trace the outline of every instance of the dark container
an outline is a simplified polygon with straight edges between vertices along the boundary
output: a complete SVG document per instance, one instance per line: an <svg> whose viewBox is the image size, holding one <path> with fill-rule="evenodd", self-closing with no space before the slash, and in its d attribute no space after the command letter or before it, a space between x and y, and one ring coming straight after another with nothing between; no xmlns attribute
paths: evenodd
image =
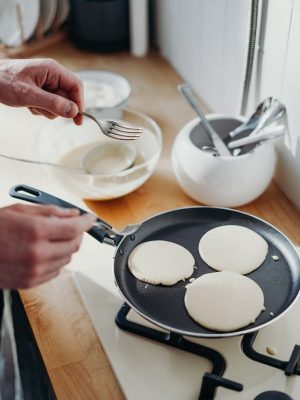
<svg viewBox="0 0 300 400"><path fill-rule="evenodd" d="M78 47L89 50L103 52L110 52L127 49L129 48L129 9L128 0L71 0L70 25L70 32L72 40Z"/></svg>

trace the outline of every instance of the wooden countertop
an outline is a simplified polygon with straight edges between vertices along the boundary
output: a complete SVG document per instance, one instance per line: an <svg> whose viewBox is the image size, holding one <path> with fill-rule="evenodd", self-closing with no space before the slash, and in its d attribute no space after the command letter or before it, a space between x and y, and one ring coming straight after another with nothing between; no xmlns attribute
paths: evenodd
<svg viewBox="0 0 300 400"><path fill-rule="evenodd" d="M140 59L133 58L127 53L104 55L93 54L75 49L68 43L64 43L37 55L43 57L52 57L72 69L88 69L96 68L114 71L127 77L132 85L133 90L129 105L149 115L157 121L163 131L164 141L164 152L153 177L135 192L119 199L101 202L87 202L89 208L118 228L123 227L129 223L134 223L161 211L196 204L181 191L172 172L169 156L172 143L179 129L189 120L195 116L177 93L176 86L182 80L161 57L155 53ZM70 272L63 272L60 276L48 283L33 289L20 292L29 319L58 399L124 399L123 395L73 283ZM264 194L254 202L239 209L263 218L283 231L296 245L300 247L300 214L273 183Z"/></svg>

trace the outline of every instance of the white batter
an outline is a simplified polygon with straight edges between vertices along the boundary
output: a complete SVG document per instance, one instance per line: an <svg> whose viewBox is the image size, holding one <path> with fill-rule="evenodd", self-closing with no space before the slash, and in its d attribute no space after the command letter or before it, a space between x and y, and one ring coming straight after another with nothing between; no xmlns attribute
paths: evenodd
<svg viewBox="0 0 300 400"><path fill-rule="evenodd" d="M223 272L216 272L203 275L187 286L184 302L188 313L194 321L206 328L221 332L235 331L246 326L251 323L254 323L256 319L264 309L264 296L262 290L253 280L249 278L234 272L225 271Z"/></svg>
<svg viewBox="0 0 300 400"><path fill-rule="evenodd" d="M210 230L204 234L199 243L199 251L202 258L208 265L218 271L230 271L237 272L241 274L247 274L256 269L264 262L268 252L268 245L264 238L252 230L238 225L225 225Z"/></svg>
<svg viewBox="0 0 300 400"><path fill-rule="evenodd" d="M131 272L137 279L156 285L160 284L169 286L174 284L181 280L187 279L193 274L194 270L195 261L191 253L182 246L172 242L161 240L155 240L142 243L135 248L129 255L128 264L129 269Z"/></svg>

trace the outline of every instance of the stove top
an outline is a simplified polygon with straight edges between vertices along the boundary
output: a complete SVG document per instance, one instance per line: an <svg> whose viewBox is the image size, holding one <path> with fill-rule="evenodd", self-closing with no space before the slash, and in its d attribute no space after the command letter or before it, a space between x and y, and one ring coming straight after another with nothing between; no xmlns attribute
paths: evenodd
<svg viewBox="0 0 300 400"><path fill-rule="evenodd" d="M216 339L201 339L172 335L153 325L125 306L114 284L112 269L112 261L106 261L104 264L88 268L82 268L74 273L76 283L96 331L126 398L130 400L142 399L173 400L191 399L249 400L253 399L264 400L289 399L288 395L295 400L299 398L300 390L300 377L295 375L287 376L283 370L289 374L299 370L298 360L299 348L294 349L295 344L300 343L300 301L290 311L278 321L259 331L258 335L247 335L243 338L239 337ZM142 325L143 335L130 332L124 324L124 319L134 324ZM249 350L253 344L254 351L250 351L251 358L261 354L267 363L275 364L273 368L249 358ZM205 397L200 397L203 380L211 392ZM197 351L200 357L185 349L188 342ZM209 354L208 358L202 357L203 347L208 348ZM171 344L167 346L159 338L168 337ZM221 362L217 367L213 367L214 356ZM145 334L149 328L156 338L150 337ZM120 327L116 326L114 319L118 312L117 322ZM212 381L217 381L218 385L211 385ZM241 347L246 349L244 354ZM233 386L235 390L231 388L225 386Z"/></svg>
<svg viewBox="0 0 300 400"><path fill-rule="evenodd" d="M226 369L226 361L222 354L211 347L204 346L199 343L195 343L181 335L177 333L160 331L152 327L148 327L143 324L131 321L127 317L131 309L125 302L117 314L115 320L118 327L124 330L165 345L191 353L210 361L212 365L211 372L207 372L203 375L198 398L201 400L214 400L218 387L222 387L232 391L241 392L243 389L243 385L237 382L224 378L223 375ZM268 353L272 353L273 357L260 353L254 349L254 343L259 333L257 331L243 336L241 340L241 350L249 359L265 365L282 370L286 376L300 375L300 345L295 345L292 353L288 361L284 361L280 360L275 357L275 351L268 349ZM275 392L264 392L262 398L271 399ZM276 392L280 399L289 398L282 392Z"/></svg>

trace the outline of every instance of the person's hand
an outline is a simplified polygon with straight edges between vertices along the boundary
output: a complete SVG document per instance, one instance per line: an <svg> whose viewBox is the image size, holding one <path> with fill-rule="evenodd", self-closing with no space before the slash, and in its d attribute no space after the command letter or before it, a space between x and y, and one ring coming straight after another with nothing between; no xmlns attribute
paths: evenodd
<svg viewBox="0 0 300 400"><path fill-rule="evenodd" d="M81 125L82 121L82 116L78 114L78 110L82 111L84 107L83 92L83 86L81 81L74 75L64 67L57 62L51 59L31 59L29 60L4 60L0 61L0 102L9 106L21 107L23 106L28 107L31 112L36 115L43 115L51 119L60 116L72 118L77 125Z"/></svg>
<svg viewBox="0 0 300 400"><path fill-rule="evenodd" d="M0 287L14 289L31 287L47 281L57 275L62 267L70 262L72 254L79 250L83 232L91 228L96 218L94 215L88 213L80 216L76 209L69 210L52 206L37 206L17 204L0 209Z"/></svg>

